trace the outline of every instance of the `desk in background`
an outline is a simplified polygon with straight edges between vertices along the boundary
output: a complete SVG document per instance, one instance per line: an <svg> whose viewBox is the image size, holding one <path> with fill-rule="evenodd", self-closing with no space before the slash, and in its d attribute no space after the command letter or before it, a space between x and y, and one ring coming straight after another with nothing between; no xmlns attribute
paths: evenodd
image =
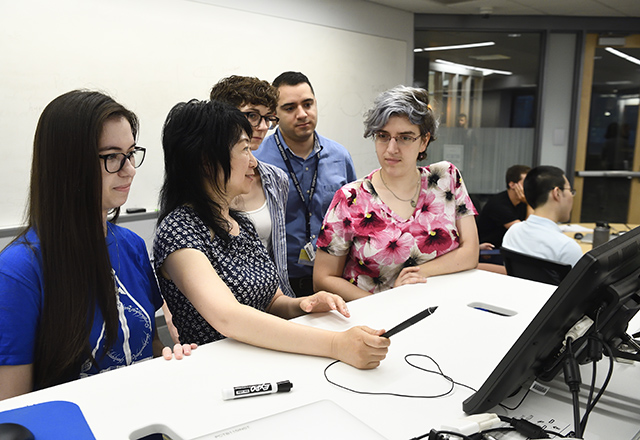
<svg viewBox="0 0 640 440"><path fill-rule="evenodd" d="M0 411L52 400L66 400L78 404L97 439L128 439L132 432L144 433L151 426L166 426L182 439L191 439L248 421L325 399L333 401L390 440L408 440L463 415L462 403L472 392L458 385L448 397L428 399L359 395L333 386L324 379L323 372L331 360L324 358L284 353L258 348L227 339L200 347L189 357L181 361L152 360L121 369L0 402ZM299 323L332 330L343 330L359 324L388 329L426 307L437 305L438 309L434 314L393 337L388 357L378 369L362 371L343 364L334 365L328 373L332 380L349 387L365 391L387 391L410 394L435 394L447 389L448 383L441 378L415 369L405 363L404 356L411 353L426 354L433 357L445 373L460 382L478 389L553 292L552 286L476 270L430 278L427 283L401 287L348 303L352 317L347 319L336 313L303 316L295 320ZM594 440L612 438L610 429L615 429L617 439L631 439L638 430L638 423L605 411L600 414L597 409L588 426L587 438ZM223 387L289 379L294 385L292 392L223 402L220 392ZM531 414L571 421L570 399L537 396L533 395L526 399L523 410ZM626 409L640 413L640 402L636 396L625 400ZM482 311L477 308L498 308L514 316L503 316ZM319 414L315 420L308 420L310 430L317 424L331 423ZM632 364L631 369L637 381L640 371ZM427 361L414 360L417 364L433 368ZM551 399L555 406L554 413L550 409Z"/></svg>
<svg viewBox="0 0 640 440"><path fill-rule="evenodd" d="M575 234L579 232L584 235L588 234L592 234L596 225L595 223L574 223L572 224L565 224L560 226L564 233L571 238L573 238L580 246L583 252L586 253L592 249L592 243L583 241L580 239L575 239ZM639 226L635 224L628 224L610 223L611 233L613 238L613 234L622 233L632 230Z"/></svg>

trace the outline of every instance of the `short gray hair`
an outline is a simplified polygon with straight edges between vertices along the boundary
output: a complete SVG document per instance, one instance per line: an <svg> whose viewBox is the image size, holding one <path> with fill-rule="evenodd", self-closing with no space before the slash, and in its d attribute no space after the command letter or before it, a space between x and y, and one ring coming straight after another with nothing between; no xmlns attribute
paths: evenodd
<svg viewBox="0 0 640 440"><path fill-rule="evenodd" d="M365 127L364 137L367 138L372 136L387 124L391 116L406 116L411 123L419 127L421 136L430 134L429 143L436 139L436 131L438 122L430 105L428 93L425 89L400 85L381 93L375 98L373 107L366 112L364 121ZM426 150L418 155L418 160L423 160L426 156Z"/></svg>

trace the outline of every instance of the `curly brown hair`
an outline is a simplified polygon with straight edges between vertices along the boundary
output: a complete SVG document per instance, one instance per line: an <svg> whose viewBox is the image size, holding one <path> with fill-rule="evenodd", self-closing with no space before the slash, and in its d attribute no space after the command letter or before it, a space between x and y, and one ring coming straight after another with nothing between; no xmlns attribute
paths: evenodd
<svg viewBox="0 0 640 440"><path fill-rule="evenodd" d="M275 112L278 100L278 91L268 82L254 77L250 77L233 75L222 79L212 87L210 94L210 99L225 102L237 108L249 104L266 106L271 112Z"/></svg>

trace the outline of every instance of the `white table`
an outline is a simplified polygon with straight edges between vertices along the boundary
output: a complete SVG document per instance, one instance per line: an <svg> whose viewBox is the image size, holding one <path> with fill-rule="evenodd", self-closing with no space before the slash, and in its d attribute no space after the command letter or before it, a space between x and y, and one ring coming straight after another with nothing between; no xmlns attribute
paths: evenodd
<svg viewBox="0 0 640 440"><path fill-rule="evenodd" d="M53 400L67 400L78 404L97 439L127 439L133 431L154 433L154 426L166 426L182 439L190 439L251 420L324 399L332 400L389 439L409 439L439 427L442 423L463 416L462 403L472 392L459 386L447 397L432 399L413 399L389 396L358 395L326 383L323 372L330 359L276 352L250 346L231 340L225 340L199 347L190 357L180 361L151 360L129 367L0 402L0 411ZM390 328L428 306L439 306L434 315L394 336L387 359L375 370L362 371L343 364L336 365L329 370L331 379L355 389L413 394L434 394L448 387L442 379L412 368L404 362L404 355L411 353L427 354L436 360L447 376L478 389L553 292L555 287L482 271L475 271L430 278L426 285L406 286L349 303L351 319L332 313L296 318L300 323L333 330L343 330L362 323L373 328ZM288 379L294 384L292 392L223 402L220 393L222 387ZM496 307L513 312L514 316L501 316L472 308L473 304L483 307ZM545 409L545 399L537 396L526 402L526 411ZM606 424L612 418L605 414L601 420L594 417L588 428ZM571 421L571 411L566 402L557 401L567 420ZM620 438L632 438L631 428L627 422ZM329 423L320 416L308 423Z"/></svg>

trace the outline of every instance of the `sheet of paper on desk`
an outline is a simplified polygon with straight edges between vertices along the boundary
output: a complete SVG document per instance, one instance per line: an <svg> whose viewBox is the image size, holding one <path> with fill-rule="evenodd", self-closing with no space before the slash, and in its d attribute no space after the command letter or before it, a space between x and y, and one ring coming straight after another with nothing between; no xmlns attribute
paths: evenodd
<svg viewBox="0 0 640 440"><path fill-rule="evenodd" d="M560 224L557 226L559 226L562 232L591 232L594 230L591 228L587 228L581 225L577 224Z"/></svg>

